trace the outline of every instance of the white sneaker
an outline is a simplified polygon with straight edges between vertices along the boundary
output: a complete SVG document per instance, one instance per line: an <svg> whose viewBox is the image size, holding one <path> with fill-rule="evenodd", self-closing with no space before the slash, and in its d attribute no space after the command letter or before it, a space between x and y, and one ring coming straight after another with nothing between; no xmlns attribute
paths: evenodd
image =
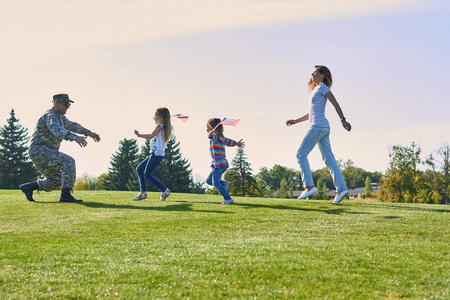
<svg viewBox="0 0 450 300"><path fill-rule="evenodd" d="M226 181L223 185L227 192L228 192L229 188L230 188L231 182L230 181Z"/></svg>
<svg viewBox="0 0 450 300"><path fill-rule="evenodd" d="M297 198L300 199L304 199L309 197L318 192L318 189L315 187L312 188L312 189L308 191L308 190L303 191L299 197Z"/></svg>
<svg viewBox="0 0 450 300"><path fill-rule="evenodd" d="M227 200L224 200L222 203L222 205L226 205L234 203L235 202L231 199Z"/></svg>
<svg viewBox="0 0 450 300"><path fill-rule="evenodd" d="M336 204L341 202L348 193L348 190L347 190L340 192L337 196L336 194L335 200L334 198L333 204Z"/></svg>
<svg viewBox="0 0 450 300"><path fill-rule="evenodd" d="M171 194L171 192L168 188L163 192L161 192L160 200L163 201L165 201L167 197Z"/></svg>
<svg viewBox="0 0 450 300"><path fill-rule="evenodd" d="M137 196L132 199L135 201L139 201L147 198L147 192L140 192Z"/></svg>

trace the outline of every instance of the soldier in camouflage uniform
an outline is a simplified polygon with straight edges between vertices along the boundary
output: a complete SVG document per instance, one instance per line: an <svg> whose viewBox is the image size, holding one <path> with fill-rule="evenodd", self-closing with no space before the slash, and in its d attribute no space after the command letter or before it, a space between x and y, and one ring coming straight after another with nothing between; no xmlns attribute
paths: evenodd
<svg viewBox="0 0 450 300"><path fill-rule="evenodd" d="M76 181L76 173L75 160L70 156L59 151L60 144L63 140L74 141L82 147L87 145L86 137L89 136L96 142L100 141L100 136L77 123L69 121L65 116L68 109L73 101L69 99L68 94L58 94L53 96L53 108L45 112L38 122L32 137L29 150L29 155L33 163L37 168L46 178L33 182L22 184L20 187L29 201L35 201L32 196L34 190L38 190L51 191L60 187L62 188L60 202L82 202L82 200L74 198L70 193ZM79 136L74 133L81 134L85 136Z"/></svg>

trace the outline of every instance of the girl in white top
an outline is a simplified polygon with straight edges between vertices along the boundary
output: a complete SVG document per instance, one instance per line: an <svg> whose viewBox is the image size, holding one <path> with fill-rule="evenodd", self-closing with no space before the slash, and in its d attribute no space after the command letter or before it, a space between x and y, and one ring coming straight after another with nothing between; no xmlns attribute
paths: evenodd
<svg viewBox="0 0 450 300"><path fill-rule="evenodd" d="M343 126L347 131L351 131L351 124L347 122L341 109L336 99L330 89L332 82L332 78L330 70L324 66L316 65L312 77L307 84L311 92L309 113L299 118L286 121L288 126L309 120L309 129L297 153L297 157L301 170L302 180L306 190L302 192L299 199L308 198L318 191L314 184L309 164L307 157L316 144L318 144L323 159L330 171L337 193L333 203L340 203L348 192L344 179L332 152L329 138L330 130L330 126L328 121L325 116L325 107L328 99L331 102L340 118Z"/></svg>
<svg viewBox="0 0 450 300"><path fill-rule="evenodd" d="M171 115L167 108L158 108L153 118L157 126L151 134L140 134L137 130L133 131L135 135L142 138L151 139L150 147L151 151L150 156L143 160L136 169L139 180L140 188L140 193L132 200L141 200L147 198L146 183L145 179L149 181L153 184L161 191L160 201L164 201L172 192L157 178L152 175L152 173L160 162L164 159L165 153L165 149L172 135Z"/></svg>

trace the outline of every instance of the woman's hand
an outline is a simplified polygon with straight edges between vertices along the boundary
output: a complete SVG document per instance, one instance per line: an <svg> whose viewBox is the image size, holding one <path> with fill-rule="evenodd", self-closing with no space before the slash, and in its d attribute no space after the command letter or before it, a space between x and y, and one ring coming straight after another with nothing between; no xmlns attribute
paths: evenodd
<svg viewBox="0 0 450 300"><path fill-rule="evenodd" d="M302 122L307 121L305 120L309 120L309 113L297 119L293 119L289 120L286 121L286 125L289 126Z"/></svg>
<svg viewBox="0 0 450 300"><path fill-rule="evenodd" d="M287 126L290 126L296 124L295 120L291 119L292 120L287 120L286 123Z"/></svg>
<svg viewBox="0 0 450 300"><path fill-rule="evenodd" d="M343 120L341 121L344 128L348 131L352 130L351 129L351 124L345 120Z"/></svg>

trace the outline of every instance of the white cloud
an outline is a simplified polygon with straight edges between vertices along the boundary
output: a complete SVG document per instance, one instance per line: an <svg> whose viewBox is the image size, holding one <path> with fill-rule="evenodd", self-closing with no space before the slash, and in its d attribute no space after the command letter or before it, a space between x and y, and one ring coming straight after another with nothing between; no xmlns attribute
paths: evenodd
<svg viewBox="0 0 450 300"><path fill-rule="evenodd" d="M28 1L11 1L3 5L0 21L2 37L9 41L11 46L31 47L35 50L86 48L100 47L130 43L192 33L271 24L283 22L301 22L374 13L394 8L398 5L418 1L416 0L373 0L369 1L353 0L338 1L332 0L281 1L219 0L210 1L198 0L182 1L178 0L150 1L139 0L135 1L86 0L68 1L30 0Z"/></svg>
<svg viewBox="0 0 450 300"><path fill-rule="evenodd" d="M202 32L293 22L307 22L316 20L372 14L407 7L405 3L420 2L424 0L346 0L338 1L332 0L276 1L228 0L191 0L187 1L175 0L143 0L129 1L93 0L59 1L51 0L4 1L0 6L0 34L2 38L2 55L0 59L4 72L0 74L0 80L14 79L18 81L29 73L30 68L36 70L49 61L53 61L70 53L93 50L170 37Z"/></svg>

